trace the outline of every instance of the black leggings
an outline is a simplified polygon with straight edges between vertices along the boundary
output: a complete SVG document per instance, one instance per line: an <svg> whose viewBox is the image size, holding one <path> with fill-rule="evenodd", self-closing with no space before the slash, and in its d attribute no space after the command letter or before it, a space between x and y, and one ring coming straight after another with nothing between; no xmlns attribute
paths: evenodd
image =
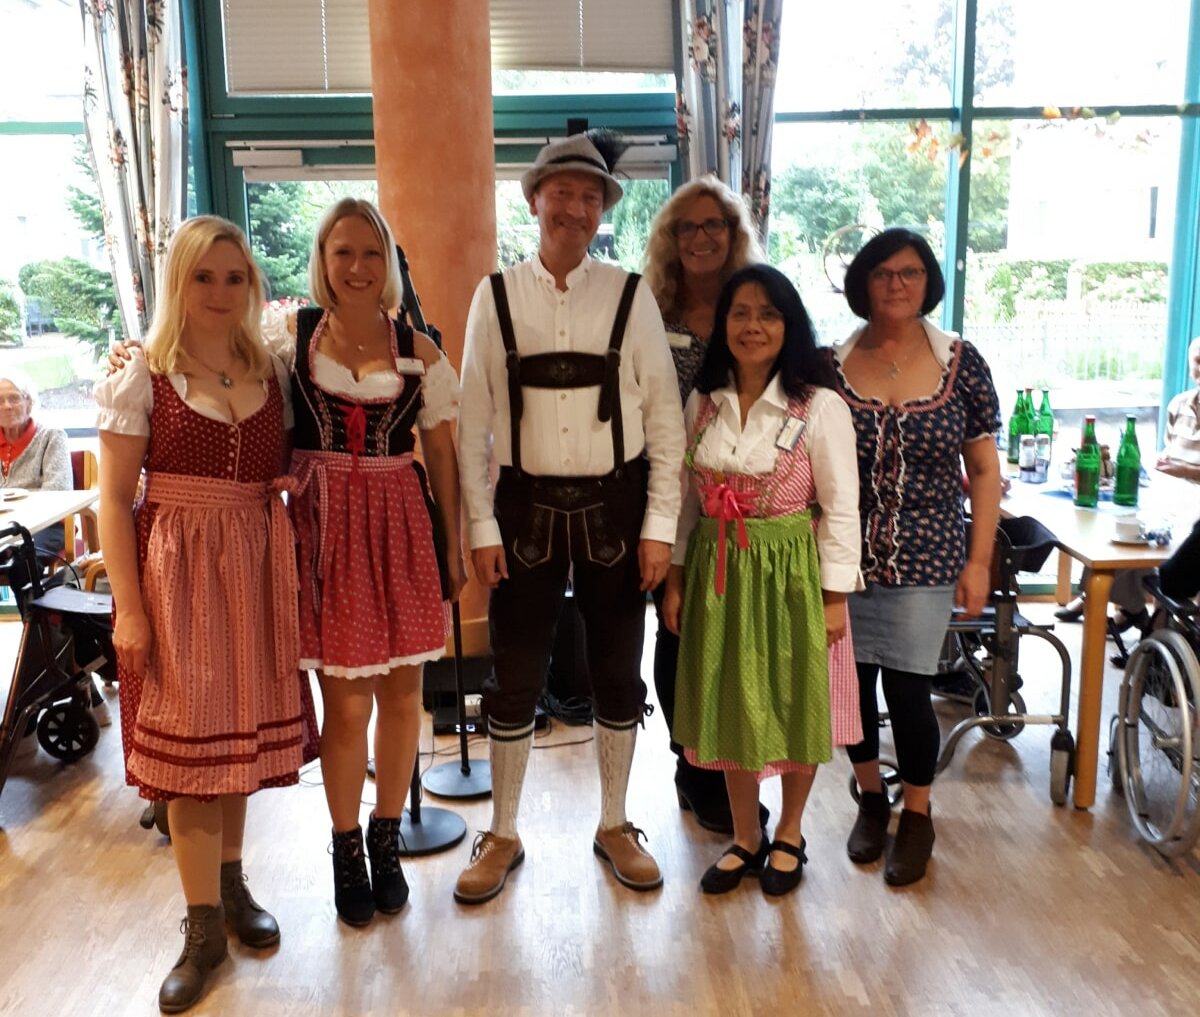
<svg viewBox="0 0 1200 1017"><path fill-rule="evenodd" d="M930 785L934 778L940 746L940 730L931 700L931 677L882 667L883 693L887 704L901 780L918 787ZM875 664L859 663L857 669L861 718L864 736L863 741L847 749L852 763L864 763L879 758L879 714L876 693L876 683L881 667Z"/></svg>

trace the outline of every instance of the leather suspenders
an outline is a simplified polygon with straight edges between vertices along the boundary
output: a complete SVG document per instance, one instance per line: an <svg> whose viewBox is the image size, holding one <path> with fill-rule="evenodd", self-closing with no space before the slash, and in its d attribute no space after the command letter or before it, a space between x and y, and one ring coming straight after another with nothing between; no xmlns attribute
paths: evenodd
<svg viewBox="0 0 1200 1017"><path fill-rule="evenodd" d="M608 349L604 355L567 352L540 354L523 358L519 355L502 273L493 273L490 278L506 359L510 415L512 467L518 475L522 474L520 444L520 424L523 413L523 387L564 389L599 386L598 419L603 423L611 420L614 472L619 477L625 461L623 421L620 405L619 379L620 353L632 304L640 275L630 272L623 289L612 328Z"/></svg>

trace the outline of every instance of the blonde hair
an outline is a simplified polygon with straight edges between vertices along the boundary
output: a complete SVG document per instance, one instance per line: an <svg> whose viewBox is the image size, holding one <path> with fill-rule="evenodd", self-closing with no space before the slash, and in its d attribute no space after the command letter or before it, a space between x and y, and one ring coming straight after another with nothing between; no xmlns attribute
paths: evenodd
<svg viewBox="0 0 1200 1017"><path fill-rule="evenodd" d="M150 369L157 373L181 373L191 360L181 342L186 328L186 289L198 263L217 242L226 241L235 245L247 263L248 294L246 308L233 329L232 342L234 354L248 364L250 376L257 379L267 378L272 371L269 355L262 338L260 327L264 296L262 274L253 257L244 233L236 224L217 216L201 215L183 222L173 236L167 251L162 286L145 346L145 356Z"/></svg>
<svg viewBox="0 0 1200 1017"><path fill-rule="evenodd" d="M324 247L330 233L339 221L350 216L357 216L365 220L372 228L382 248L385 261L385 281L381 297L381 306L387 311L400 305L403 291L394 239L390 228L376 207L365 200L347 197L330 206L322 216L315 234L308 269L310 293L316 304L330 309L336 305L336 298L324 269Z"/></svg>
<svg viewBox="0 0 1200 1017"><path fill-rule="evenodd" d="M675 229L686 208L699 197L709 196L718 204L731 230L729 252L721 273L722 284L745 265L766 262L746 201L714 176L708 175L679 187L663 206L651 225L644 262L644 276L658 304L663 318L668 321L677 320L682 310L678 305L683 275Z"/></svg>

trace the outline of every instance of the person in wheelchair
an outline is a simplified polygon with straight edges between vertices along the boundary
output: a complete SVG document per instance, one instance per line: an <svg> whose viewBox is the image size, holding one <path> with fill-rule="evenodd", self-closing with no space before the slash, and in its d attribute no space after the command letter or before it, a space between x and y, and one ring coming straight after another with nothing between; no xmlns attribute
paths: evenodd
<svg viewBox="0 0 1200 1017"><path fill-rule="evenodd" d="M1200 519L1198 519L1190 533L1168 559L1159 566L1159 587L1164 594L1176 601L1183 601L1195 598L1200 592Z"/></svg>
<svg viewBox="0 0 1200 1017"><path fill-rule="evenodd" d="M30 379L16 368L2 367L0 374L0 495L29 490L70 490L73 482L66 434L62 429L41 425L32 418L38 395ZM63 526L54 525L34 534L38 562L43 565L60 557L64 551L65 537ZM0 567L8 572L8 583L16 594L31 580L22 555L10 556L5 552Z"/></svg>

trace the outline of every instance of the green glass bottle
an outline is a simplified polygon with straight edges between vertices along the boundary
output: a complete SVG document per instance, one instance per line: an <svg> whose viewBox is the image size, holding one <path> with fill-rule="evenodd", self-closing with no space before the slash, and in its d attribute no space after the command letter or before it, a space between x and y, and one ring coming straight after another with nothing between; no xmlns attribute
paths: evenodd
<svg viewBox="0 0 1200 1017"><path fill-rule="evenodd" d="M1034 436L1045 435L1049 439L1049 443L1052 445L1054 426L1054 419L1049 397L1049 389L1043 389L1041 405L1037 413L1034 426Z"/></svg>
<svg viewBox="0 0 1200 1017"><path fill-rule="evenodd" d="M1009 422L1008 433L1007 454L1006 458L1008 463L1015 466L1019 463L1019 451L1022 420L1024 413L1024 389L1018 389L1016 403Z"/></svg>
<svg viewBox="0 0 1200 1017"><path fill-rule="evenodd" d="M1096 438L1094 415L1086 415L1084 419L1081 445L1076 453L1074 502L1077 506L1094 508L1098 505L1101 461L1101 450Z"/></svg>
<svg viewBox="0 0 1200 1017"><path fill-rule="evenodd" d="M1138 502L1139 485L1141 466L1140 452L1136 432L1136 416L1128 415L1117 455L1113 501L1118 506L1136 506Z"/></svg>

